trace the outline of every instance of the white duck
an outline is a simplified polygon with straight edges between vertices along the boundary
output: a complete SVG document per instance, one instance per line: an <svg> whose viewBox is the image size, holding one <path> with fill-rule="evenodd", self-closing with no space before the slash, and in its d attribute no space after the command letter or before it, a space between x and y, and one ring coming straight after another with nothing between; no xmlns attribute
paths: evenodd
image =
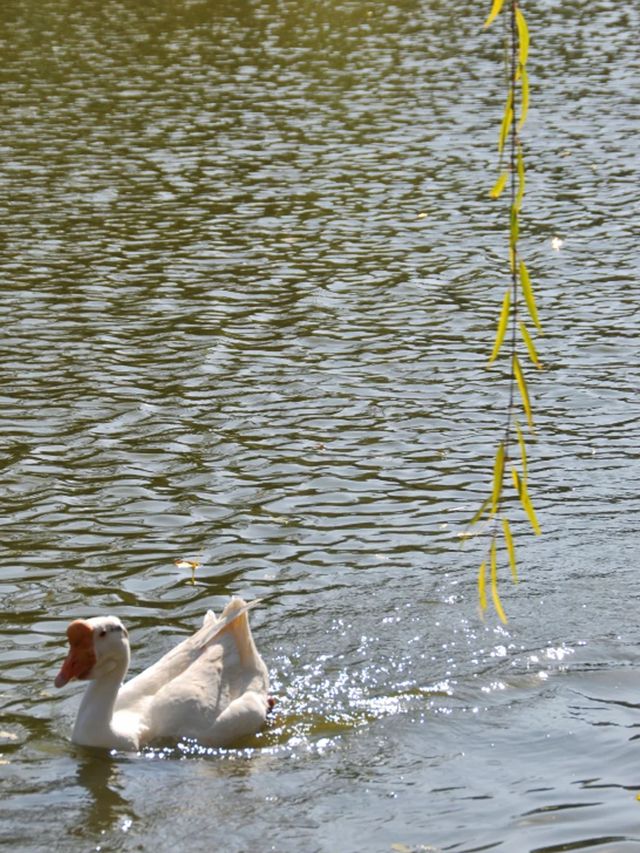
<svg viewBox="0 0 640 853"><path fill-rule="evenodd" d="M123 685L130 660L128 633L117 617L107 616L73 621L67 629L70 650L55 681L56 687L61 687L73 678L90 680L79 709L72 736L74 742L82 745L134 751L156 739L190 737L208 746L226 746L261 729L271 704L267 669L254 643L246 612L258 602L247 604L241 599L233 597L219 619L208 610L201 629L178 645L150 667Z"/></svg>

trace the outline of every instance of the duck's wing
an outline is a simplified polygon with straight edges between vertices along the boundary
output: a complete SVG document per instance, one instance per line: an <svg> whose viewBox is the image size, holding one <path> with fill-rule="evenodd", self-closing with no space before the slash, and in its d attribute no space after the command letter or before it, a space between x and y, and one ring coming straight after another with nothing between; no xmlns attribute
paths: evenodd
<svg viewBox="0 0 640 853"><path fill-rule="evenodd" d="M247 603L238 598L233 598L225 608L221 616L217 618L212 610L206 613L202 627L191 636L185 639L154 664L122 686L118 694L115 710L120 712L124 710L141 714L150 701L161 689L184 673L195 663L205 650L227 626L258 604L260 599Z"/></svg>

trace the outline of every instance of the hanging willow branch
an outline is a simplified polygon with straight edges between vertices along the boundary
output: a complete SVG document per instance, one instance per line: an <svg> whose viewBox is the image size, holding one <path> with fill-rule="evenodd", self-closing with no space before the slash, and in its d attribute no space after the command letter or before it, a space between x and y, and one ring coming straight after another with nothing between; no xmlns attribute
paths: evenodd
<svg viewBox="0 0 640 853"><path fill-rule="evenodd" d="M479 569L478 588L481 611L487 610L487 583L495 610L505 624L507 620L498 592L498 554L506 552L513 580L517 582L517 564L511 526L505 511L505 481L509 470L513 488L535 533L541 532L528 489L527 449L524 435L516 413L521 406L529 432L534 433L533 413L526 379L519 355L523 346L525 356L537 369L541 366L532 336L526 322L530 322L541 333L533 289L527 268L519 253L520 214L525 192L525 163L520 133L525 122L529 103L529 85L526 67L529 50L529 35L526 20L516 0L506 0L509 50L506 102L498 138L500 161L508 159L489 195L496 200L509 187L509 256L510 284L503 297L493 349L489 358L490 365L500 356L505 339L508 335L508 355L510 367L508 404L503 438L498 445L495 456L491 494L483 503L471 521L471 526L486 517L494 519L488 554ZM491 11L485 23L486 29L502 11L505 0L493 0Z"/></svg>

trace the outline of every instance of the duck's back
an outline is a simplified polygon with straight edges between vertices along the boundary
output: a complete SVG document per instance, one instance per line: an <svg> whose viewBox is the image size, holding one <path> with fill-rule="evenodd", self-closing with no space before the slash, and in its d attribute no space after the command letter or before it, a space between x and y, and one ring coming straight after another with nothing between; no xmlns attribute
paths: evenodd
<svg viewBox="0 0 640 853"><path fill-rule="evenodd" d="M182 737L193 738L204 744L224 746L236 739L257 731L264 722L267 710L268 678L266 667L259 655L251 662L242 659L233 632L225 632L210 644L190 667L159 690L149 707L148 722L150 737L154 739Z"/></svg>
<svg viewBox="0 0 640 853"><path fill-rule="evenodd" d="M172 738L194 738L205 744L223 746L259 730L267 715L269 682L267 669L253 641L246 611L252 606L235 597L227 606L218 620L210 610L206 616L202 628L138 676L123 686L118 696L116 713L138 715L143 742Z"/></svg>

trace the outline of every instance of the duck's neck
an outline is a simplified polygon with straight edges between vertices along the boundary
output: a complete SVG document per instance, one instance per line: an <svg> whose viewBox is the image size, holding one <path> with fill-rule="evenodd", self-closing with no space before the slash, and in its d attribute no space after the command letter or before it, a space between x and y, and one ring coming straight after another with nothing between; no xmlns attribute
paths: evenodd
<svg viewBox="0 0 640 853"><path fill-rule="evenodd" d="M112 748L117 748L121 745L116 742L118 737L113 730L112 721L117 695L127 670L126 662L121 666L116 667L109 672L101 673L89 682L78 711L72 738L75 743L90 746Z"/></svg>

